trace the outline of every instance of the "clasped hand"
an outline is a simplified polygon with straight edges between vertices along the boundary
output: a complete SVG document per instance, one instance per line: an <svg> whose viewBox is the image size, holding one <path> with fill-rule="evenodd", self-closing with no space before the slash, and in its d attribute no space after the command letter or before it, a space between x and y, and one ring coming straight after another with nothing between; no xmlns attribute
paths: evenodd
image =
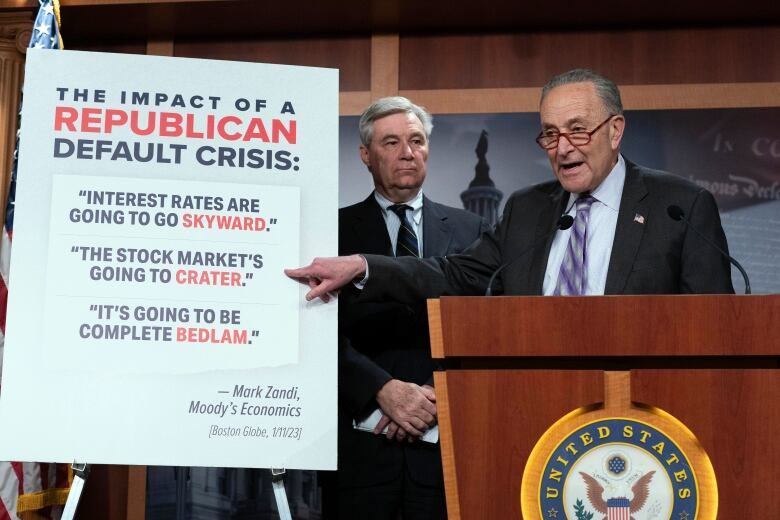
<svg viewBox="0 0 780 520"><path fill-rule="evenodd" d="M374 434L380 434L387 427L386 437L391 440L407 440L411 442L420 437L431 427L436 424L437 417L435 392L432 386L426 385L422 386L394 379L387 382L377 394L376 399L384 415L374 429Z"/></svg>

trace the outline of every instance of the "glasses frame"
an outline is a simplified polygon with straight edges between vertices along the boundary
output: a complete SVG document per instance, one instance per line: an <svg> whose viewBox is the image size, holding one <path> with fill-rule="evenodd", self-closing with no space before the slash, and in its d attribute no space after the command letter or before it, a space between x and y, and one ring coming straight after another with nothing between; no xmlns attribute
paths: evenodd
<svg viewBox="0 0 780 520"><path fill-rule="evenodd" d="M564 132L558 132L556 141L548 146L544 146L540 140L553 137L549 135L545 135L543 131L537 136L535 140L540 147L545 150L550 150L556 148L559 144L560 138L565 137L571 145L576 147L580 146L584 146L590 143L594 134L609 121L618 116L618 114L613 114L603 121L590 131ZM587 136L586 142L575 144L571 139L571 135L578 135Z"/></svg>

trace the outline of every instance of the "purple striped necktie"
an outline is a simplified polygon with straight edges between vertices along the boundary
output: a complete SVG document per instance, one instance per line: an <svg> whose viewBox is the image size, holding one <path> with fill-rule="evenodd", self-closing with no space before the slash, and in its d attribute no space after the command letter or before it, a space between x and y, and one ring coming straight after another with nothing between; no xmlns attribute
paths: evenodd
<svg viewBox="0 0 780 520"><path fill-rule="evenodd" d="M576 200L576 216L564 258L560 269L558 278L553 295L582 295L587 287L586 254L587 231L591 206L595 200L590 194L583 194Z"/></svg>

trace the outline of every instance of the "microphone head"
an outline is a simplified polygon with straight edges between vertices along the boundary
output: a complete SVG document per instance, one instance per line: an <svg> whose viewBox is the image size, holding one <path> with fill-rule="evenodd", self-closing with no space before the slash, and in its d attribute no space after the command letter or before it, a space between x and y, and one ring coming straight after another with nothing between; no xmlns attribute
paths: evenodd
<svg viewBox="0 0 780 520"><path fill-rule="evenodd" d="M567 230L572 226L574 222L574 218L570 215L566 214L561 216L558 221L557 226L558 230Z"/></svg>
<svg viewBox="0 0 780 520"><path fill-rule="evenodd" d="M667 207L667 212L669 217L676 221L680 221L684 216L684 211L679 206L675 205L671 205Z"/></svg>

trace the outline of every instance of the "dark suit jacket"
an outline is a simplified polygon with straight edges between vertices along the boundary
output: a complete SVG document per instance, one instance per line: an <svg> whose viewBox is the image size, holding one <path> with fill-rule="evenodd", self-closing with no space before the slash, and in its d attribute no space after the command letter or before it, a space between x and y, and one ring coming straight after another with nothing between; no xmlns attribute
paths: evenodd
<svg viewBox="0 0 780 520"><path fill-rule="evenodd" d="M693 226L723 249L728 250L715 201L709 192L684 179L662 172L650 170L626 161L626 175L605 289L605 294L733 293L729 261L682 222L672 220L667 213L668 205L679 205ZM549 182L516 192L507 202L501 222L464 254L420 261L398 260L394 262L379 257L367 256L370 278L359 298L366 301L410 301L450 294L465 295L483 295L490 275L505 262L509 263L501 272L494 285L494 292L515 295L540 295L557 219L564 213L568 195L557 182Z"/></svg>
<svg viewBox="0 0 780 520"><path fill-rule="evenodd" d="M347 337L351 345L342 345L339 354L339 482L342 487L365 486L389 481L400 476L406 462L413 477L425 485L440 485L442 477L438 445L419 442L401 444L370 433L355 431L352 427L352 418L360 419L377 407L374 395L392 378L421 385L431 384L434 365L431 359L424 299L407 305L394 302L372 303L356 303L350 300L348 290L340 299L339 326L341 334ZM424 197L423 208L423 256L437 256L462 252L487 229L484 220L472 213L438 204ZM365 201L342 209L339 214L339 255L361 254L393 255L390 238L379 206L372 193Z"/></svg>

